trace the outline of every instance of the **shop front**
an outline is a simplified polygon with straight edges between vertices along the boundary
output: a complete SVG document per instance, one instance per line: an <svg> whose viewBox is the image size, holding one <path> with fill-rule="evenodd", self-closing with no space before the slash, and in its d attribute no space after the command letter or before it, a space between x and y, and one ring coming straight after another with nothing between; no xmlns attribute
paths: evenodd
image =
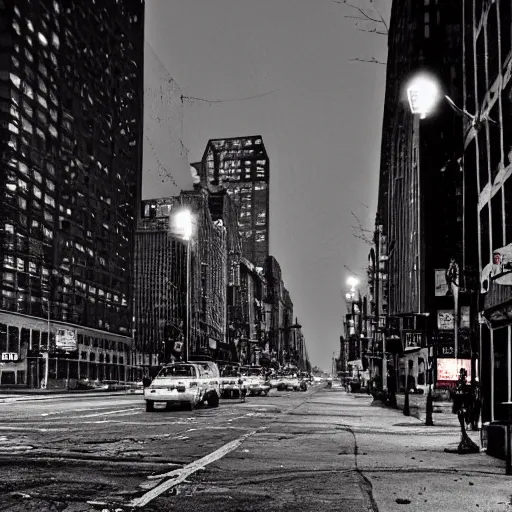
<svg viewBox="0 0 512 512"><path fill-rule="evenodd" d="M508 412L503 403L512 401L512 286L499 284L499 280L491 277L483 302L480 347L480 364L482 407L481 411L482 431L482 440L488 454L501 458L505 458L505 423L508 419Z"/></svg>
<svg viewBox="0 0 512 512"><path fill-rule="evenodd" d="M73 388L92 383L107 380L126 381L129 377L130 358L132 343L131 338L94 329L85 328L60 322L49 321L25 315L0 311L0 385L6 387L57 388Z"/></svg>

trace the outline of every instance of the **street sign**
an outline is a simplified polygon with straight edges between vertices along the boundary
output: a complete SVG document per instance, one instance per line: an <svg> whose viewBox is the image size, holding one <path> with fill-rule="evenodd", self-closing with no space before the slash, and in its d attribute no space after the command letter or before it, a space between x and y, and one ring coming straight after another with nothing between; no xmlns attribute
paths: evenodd
<svg viewBox="0 0 512 512"><path fill-rule="evenodd" d="M1 355L1 359L3 362L8 361L18 361L18 354L13 352L3 352Z"/></svg>

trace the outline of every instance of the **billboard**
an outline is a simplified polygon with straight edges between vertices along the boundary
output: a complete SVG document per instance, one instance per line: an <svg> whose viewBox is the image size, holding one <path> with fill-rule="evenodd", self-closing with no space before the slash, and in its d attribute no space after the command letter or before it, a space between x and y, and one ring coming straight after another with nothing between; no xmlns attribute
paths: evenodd
<svg viewBox="0 0 512 512"><path fill-rule="evenodd" d="M460 368L465 368L467 372L467 376L468 382L471 378L471 359L442 358L437 358L437 381L438 385L448 384L449 385L454 385L458 381Z"/></svg>
<svg viewBox="0 0 512 512"><path fill-rule="evenodd" d="M56 335L56 349L68 351L74 351L78 350L76 338L76 333L74 330L66 329L58 329Z"/></svg>
<svg viewBox="0 0 512 512"><path fill-rule="evenodd" d="M449 310L445 309L446 310L438 310L437 315L437 326L439 330L453 330L455 325L454 322L454 309ZM459 314L460 315L459 322L459 328L470 328L470 306L461 306Z"/></svg>

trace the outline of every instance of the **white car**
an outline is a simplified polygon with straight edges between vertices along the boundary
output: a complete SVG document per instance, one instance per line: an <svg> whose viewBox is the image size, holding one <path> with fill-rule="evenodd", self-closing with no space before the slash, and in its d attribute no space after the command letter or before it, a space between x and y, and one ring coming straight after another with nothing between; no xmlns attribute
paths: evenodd
<svg viewBox="0 0 512 512"><path fill-rule="evenodd" d="M220 371L220 389L221 397L240 397L240 386L238 382L239 380L238 374L240 373L240 364L234 363L230 364L225 364L221 366Z"/></svg>
<svg viewBox="0 0 512 512"><path fill-rule="evenodd" d="M247 390L248 394L255 395L262 395L266 396L270 389L270 383L266 379L263 373L261 366L242 366L241 370L243 385Z"/></svg>
<svg viewBox="0 0 512 512"><path fill-rule="evenodd" d="M191 411L199 404L205 402L212 407L219 407L220 391L218 369L215 373L216 363L191 362L193 363L174 363L164 366L148 388L144 389L144 398L146 402L146 411L151 412L158 408L165 408L169 405L186 405Z"/></svg>

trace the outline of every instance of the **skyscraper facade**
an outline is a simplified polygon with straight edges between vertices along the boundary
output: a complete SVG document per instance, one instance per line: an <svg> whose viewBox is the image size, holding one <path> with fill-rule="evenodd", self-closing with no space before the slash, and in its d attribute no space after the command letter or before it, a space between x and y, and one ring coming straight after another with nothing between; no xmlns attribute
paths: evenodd
<svg viewBox="0 0 512 512"><path fill-rule="evenodd" d="M487 453L505 457L505 427L503 420L508 420L508 412L502 403L512 401L511 327L512 307L511 277L509 264L512 247L512 77L512 7L510 1L483 2L475 0L466 0L464 4L465 26L464 49L464 108L476 117L475 121L466 123L464 146L464 175L472 184L473 195L467 202L466 219L472 218L473 231L467 235L467 241L473 241L480 278L474 285L475 295L482 293L479 309L481 320L478 325L480 336L478 351L480 364L475 369L481 385L482 405L481 419L487 442Z"/></svg>
<svg viewBox="0 0 512 512"><path fill-rule="evenodd" d="M98 3L86 3L75 0L4 0L0 5L0 190L2 197L0 212L0 259L2 263L0 327L0 352L13 360L57 348L64 336L75 347L73 360L64 364L66 377L79 378L86 373L91 377L111 375L106 369L109 364L126 365L131 337L133 244L141 184L144 1L108 0ZM35 384L37 372L25 366L2 378L2 383L24 383ZM50 379L60 380L63 366L50 368ZM109 352L100 365L96 348Z"/></svg>
<svg viewBox="0 0 512 512"><path fill-rule="evenodd" d="M378 208L376 224L376 275L379 282L371 283L377 291L372 313L378 318L377 340L381 345L376 349L382 353L382 334L392 332L400 337L405 353L399 362L397 353L388 364L398 389L413 386L427 386L426 370L429 360L427 348L428 340L434 339L439 360L454 358L455 331L453 298L447 292L445 276L452 257L461 268L466 264L462 250L463 228L463 175L460 165L462 150L462 119L444 98L424 120L411 113L406 92L411 80L421 74L427 75L438 84L443 96L448 95L456 105L462 106L462 0L393 0L388 40L388 57L381 152ZM469 358L469 332L460 330L460 356ZM460 306L469 306L469 298L461 293ZM383 385L388 372L384 366Z"/></svg>
<svg viewBox="0 0 512 512"><path fill-rule="evenodd" d="M198 172L203 183L221 185L225 187L232 198L238 210L239 220L239 231L241 235L243 256L257 266L263 268L269 249L269 159L261 136L209 140L201 164L194 166Z"/></svg>

